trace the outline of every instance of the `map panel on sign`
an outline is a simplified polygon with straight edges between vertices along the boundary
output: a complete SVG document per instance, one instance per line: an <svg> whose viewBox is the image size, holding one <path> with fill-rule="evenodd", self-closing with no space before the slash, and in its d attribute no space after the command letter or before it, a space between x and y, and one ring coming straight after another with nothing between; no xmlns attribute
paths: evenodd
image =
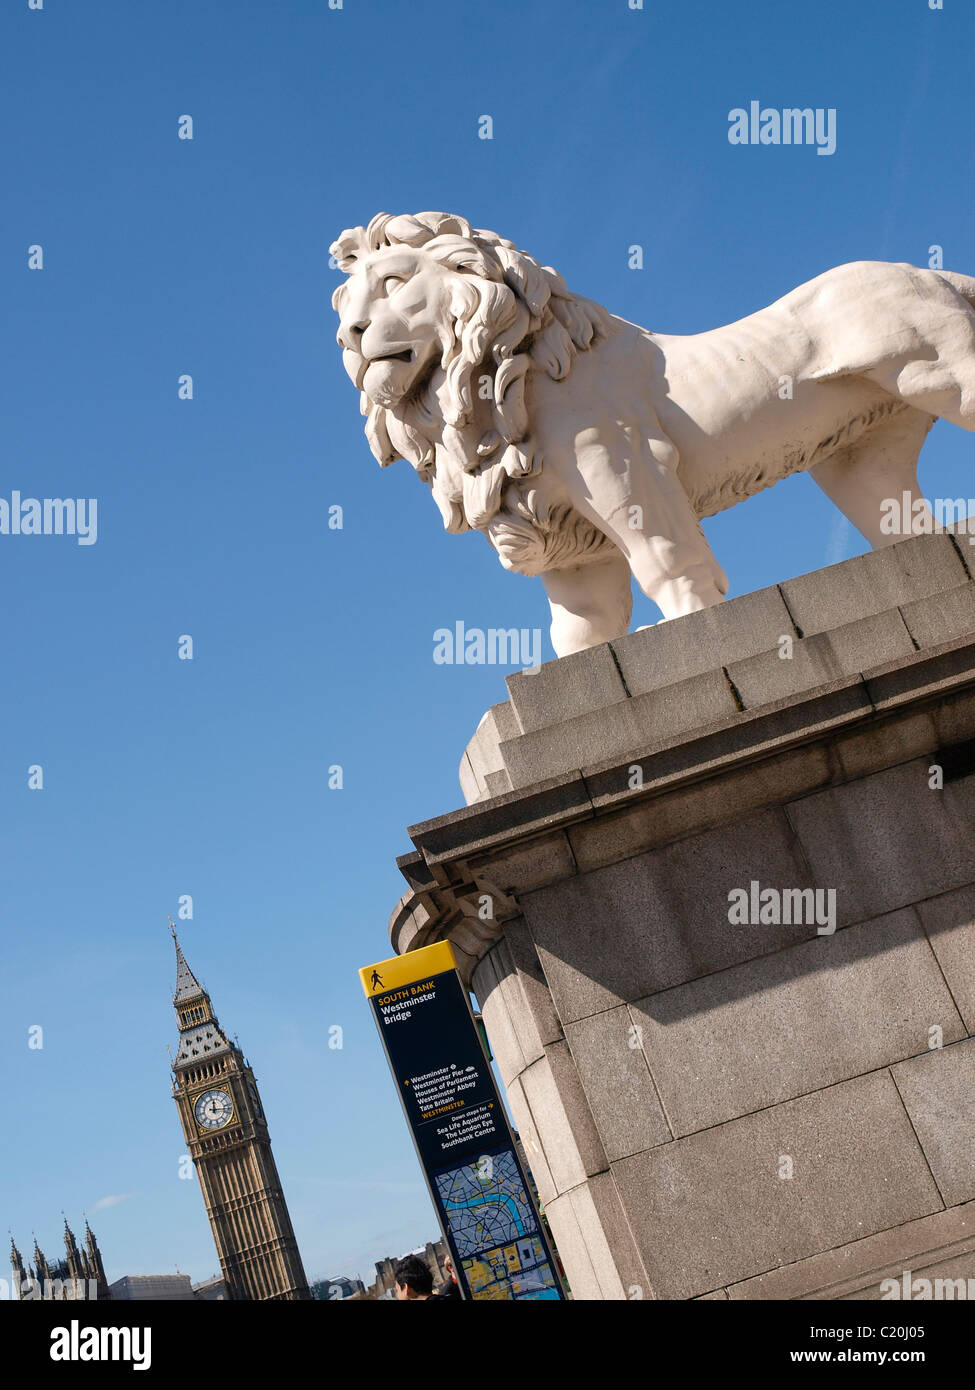
<svg viewBox="0 0 975 1390"><path fill-rule="evenodd" d="M513 1300L559 1300L554 1272L539 1238L531 1237L502 1248L482 1253L479 1257L461 1261L474 1299Z"/></svg>
<svg viewBox="0 0 975 1390"><path fill-rule="evenodd" d="M533 1208L524 1186L514 1154L509 1151L494 1155L485 1155L474 1162L437 1175L436 1185L460 1258L465 1259L485 1251L512 1245L537 1230Z"/></svg>

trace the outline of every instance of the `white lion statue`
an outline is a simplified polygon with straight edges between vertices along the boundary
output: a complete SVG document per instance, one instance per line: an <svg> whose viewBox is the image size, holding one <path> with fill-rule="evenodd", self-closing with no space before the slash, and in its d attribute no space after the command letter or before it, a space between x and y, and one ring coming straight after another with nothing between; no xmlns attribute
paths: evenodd
<svg viewBox="0 0 975 1390"><path fill-rule="evenodd" d="M758 312L727 326L687 337L652 333L569 291L561 276L502 238L451 214L423 212L413 215L376 215L368 225L344 231L330 249L348 278L334 293L344 365L360 393L369 445L382 467L405 457L431 488L448 531L482 530L507 569L541 576L551 603L553 647L559 656L619 637L629 629L632 576L668 619L720 602L729 584L703 536L700 521L804 469L875 548L900 538L881 529L884 498L919 497L915 465L922 442L937 416L975 429L975 277L899 264L860 261L825 272Z"/></svg>

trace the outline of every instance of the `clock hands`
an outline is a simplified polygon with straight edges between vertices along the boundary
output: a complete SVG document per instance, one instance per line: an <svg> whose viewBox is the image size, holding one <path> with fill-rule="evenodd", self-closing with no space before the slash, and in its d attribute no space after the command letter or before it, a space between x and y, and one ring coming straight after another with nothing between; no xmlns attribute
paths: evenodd
<svg viewBox="0 0 975 1390"><path fill-rule="evenodd" d="M218 1091L205 1094L199 1098L197 1109L197 1114L200 1123L209 1127L216 1128L228 1120L232 1112L232 1104L228 1095Z"/></svg>

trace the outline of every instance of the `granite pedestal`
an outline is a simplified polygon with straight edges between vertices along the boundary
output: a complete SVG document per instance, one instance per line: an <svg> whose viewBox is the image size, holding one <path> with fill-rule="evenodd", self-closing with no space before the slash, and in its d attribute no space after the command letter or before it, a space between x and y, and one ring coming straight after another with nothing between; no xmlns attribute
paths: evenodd
<svg viewBox="0 0 975 1390"><path fill-rule="evenodd" d="M449 936L479 1001L510 1102L575 1298L877 1299L885 1278L975 1279L975 549L963 534L917 537L508 678L510 700L485 715L460 767L468 807L411 828L415 850L398 861L410 887L391 918L392 943L399 953ZM834 931L812 920L731 920L729 896L754 884L798 905L835 893Z"/></svg>

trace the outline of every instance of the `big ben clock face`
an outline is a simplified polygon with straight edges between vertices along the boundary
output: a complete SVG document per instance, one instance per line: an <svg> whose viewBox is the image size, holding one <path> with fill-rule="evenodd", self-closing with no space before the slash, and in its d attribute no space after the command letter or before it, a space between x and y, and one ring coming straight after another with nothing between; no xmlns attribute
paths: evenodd
<svg viewBox="0 0 975 1390"><path fill-rule="evenodd" d="M222 1089L212 1089L201 1094L195 1102L194 1112L199 1128L207 1130L217 1130L227 1125L233 1116L233 1104L230 1095Z"/></svg>

